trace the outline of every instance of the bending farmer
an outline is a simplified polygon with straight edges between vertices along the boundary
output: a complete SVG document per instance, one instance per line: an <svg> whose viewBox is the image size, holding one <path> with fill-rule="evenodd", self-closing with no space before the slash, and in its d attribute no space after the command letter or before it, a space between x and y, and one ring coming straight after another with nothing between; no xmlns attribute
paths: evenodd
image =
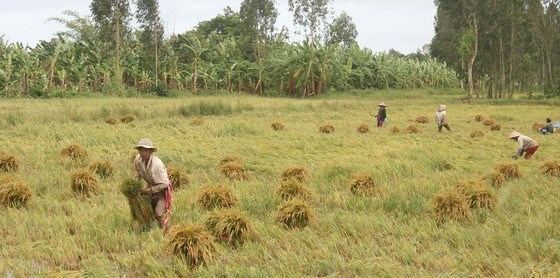
<svg viewBox="0 0 560 278"><path fill-rule="evenodd" d="M538 147L538 143L534 140L516 131L513 131L509 137L511 140L518 141L519 145L518 146L518 151L513 157L516 159L521 156L525 153L525 158L527 159L529 158L537 151Z"/></svg>

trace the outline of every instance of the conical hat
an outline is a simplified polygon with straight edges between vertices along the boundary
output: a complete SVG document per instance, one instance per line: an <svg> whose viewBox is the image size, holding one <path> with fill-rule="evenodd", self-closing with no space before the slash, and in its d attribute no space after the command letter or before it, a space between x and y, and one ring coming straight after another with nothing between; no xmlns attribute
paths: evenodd
<svg viewBox="0 0 560 278"><path fill-rule="evenodd" d="M510 134L509 138L512 139L520 136L522 134L518 133L520 132L514 131Z"/></svg>
<svg viewBox="0 0 560 278"><path fill-rule="evenodd" d="M437 111L444 111L446 109L446 105L442 104L440 104L437 109Z"/></svg>
<svg viewBox="0 0 560 278"><path fill-rule="evenodd" d="M388 106L384 103L386 102L382 102L377 105L379 106L386 107Z"/></svg>

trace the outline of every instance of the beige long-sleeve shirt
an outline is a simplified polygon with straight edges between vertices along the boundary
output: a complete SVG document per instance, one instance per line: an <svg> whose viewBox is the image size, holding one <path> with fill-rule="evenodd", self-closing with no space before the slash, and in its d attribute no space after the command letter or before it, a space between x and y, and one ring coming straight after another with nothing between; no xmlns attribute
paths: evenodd
<svg viewBox="0 0 560 278"><path fill-rule="evenodd" d="M443 125L447 124L447 122L446 111L444 110L440 111L437 111L435 114L435 120L438 125Z"/></svg>
<svg viewBox="0 0 560 278"><path fill-rule="evenodd" d="M165 166L163 162L156 156L152 154L147 164L146 165L139 154L134 158L134 165L137 172L137 180L144 179L147 183L151 194L163 191L169 185L169 181L167 171Z"/></svg>
<svg viewBox="0 0 560 278"><path fill-rule="evenodd" d="M538 145L538 143L534 140L529 137L524 135L520 135L517 139L519 144L518 151L519 149L519 152L527 150L527 149Z"/></svg>

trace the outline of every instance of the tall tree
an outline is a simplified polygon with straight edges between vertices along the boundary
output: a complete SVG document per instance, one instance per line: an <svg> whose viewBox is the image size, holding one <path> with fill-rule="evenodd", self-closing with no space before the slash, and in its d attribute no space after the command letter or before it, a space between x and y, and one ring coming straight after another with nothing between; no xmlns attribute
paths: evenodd
<svg viewBox="0 0 560 278"><path fill-rule="evenodd" d="M241 4L239 15L243 25L246 37L252 44L253 52L258 61L265 58L267 53L266 49L274 34L274 28L278 15L277 9L273 0L244 0Z"/></svg>
<svg viewBox="0 0 560 278"><path fill-rule="evenodd" d="M329 4L335 0L288 0L289 7L289 11L293 13L293 21L295 25L300 25L305 29L304 34L309 42L314 43L318 42L321 37L324 30L324 24L326 21L327 17L331 12L331 8Z"/></svg>
<svg viewBox="0 0 560 278"><path fill-rule="evenodd" d="M140 26L140 31L139 40L141 44L143 53L141 55L142 61L141 66L144 68L151 68L153 71L155 83L157 86L158 78L158 69L159 49L163 41L164 30L162 22L159 15L159 8L157 0L137 0L137 7L136 18Z"/></svg>
<svg viewBox="0 0 560 278"><path fill-rule="evenodd" d="M130 36L130 23L131 15L129 5L129 0L91 0L90 8L94 21L99 31L99 39L102 41L107 43L106 53L110 53L113 54L114 64L114 75L116 83L122 83L121 57L124 46L124 41Z"/></svg>
<svg viewBox="0 0 560 278"><path fill-rule="evenodd" d="M345 12L342 12L338 17L334 19L332 23L327 27L326 38L326 44L331 45L331 44L343 46L347 47L353 45L356 41L358 34L356 26L353 22L351 17Z"/></svg>

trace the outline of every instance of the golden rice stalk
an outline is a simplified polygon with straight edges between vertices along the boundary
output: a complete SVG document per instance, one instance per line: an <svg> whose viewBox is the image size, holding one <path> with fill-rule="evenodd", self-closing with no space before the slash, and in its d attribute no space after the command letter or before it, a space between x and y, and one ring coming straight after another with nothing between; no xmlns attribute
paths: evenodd
<svg viewBox="0 0 560 278"><path fill-rule="evenodd" d="M2 152L0 150L0 171L3 172L17 171L19 167L20 163L16 156Z"/></svg>
<svg viewBox="0 0 560 278"><path fill-rule="evenodd" d="M560 162L557 160L551 160L543 163L540 168L543 174L552 177L560 177Z"/></svg>
<svg viewBox="0 0 560 278"><path fill-rule="evenodd" d="M292 179L299 182L306 182L309 180L310 176L308 171L305 167L301 166L294 166L287 169L286 169L282 172L280 177L282 181L288 181Z"/></svg>
<svg viewBox="0 0 560 278"><path fill-rule="evenodd" d="M309 223L314 217L313 213L306 203L302 200L296 199L292 199L292 200L284 202L279 208L277 212L276 220L284 227L288 229L300 229L306 227Z"/></svg>
<svg viewBox="0 0 560 278"><path fill-rule="evenodd" d="M312 194L310 190L305 186L299 182L291 178L290 180L282 182L280 186L277 188L276 193L282 200L287 201L296 198L303 200L308 200L312 199Z"/></svg>
<svg viewBox="0 0 560 278"><path fill-rule="evenodd" d="M484 184L482 179L475 180L469 179L465 180L458 180L454 187L457 192L464 195L465 194L470 191L474 188L478 187L482 187Z"/></svg>
<svg viewBox="0 0 560 278"><path fill-rule="evenodd" d="M514 164L504 163L503 164L499 164L495 166L494 170L498 171L500 173L508 180L521 177L521 173L519 169L518 165Z"/></svg>
<svg viewBox="0 0 560 278"><path fill-rule="evenodd" d="M319 131L323 133L333 133L335 130L334 126L333 126L329 124L325 124L325 125L320 126Z"/></svg>
<svg viewBox="0 0 560 278"><path fill-rule="evenodd" d="M218 166L221 166L228 163L232 162L241 163L241 159L237 158L239 157L231 156L227 156L219 162Z"/></svg>
<svg viewBox="0 0 560 278"><path fill-rule="evenodd" d="M399 128L398 128L394 126L395 127L390 128L390 129L389 131L394 134L400 133L400 132Z"/></svg>
<svg viewBox="0 0 560 278"><path fill-rule="evenodd" d="M360 133L365 133L369 132L369 126L366 124L361 124L361 125L357 127L357 132Z"/></svg>
<svg viewBox="0 0 560 278"><path fill-rule="evenodd" d="M237 199L232 190L229 186L217 185L206 185L201 188L197 195L196 202L200 207L207 210L225 208L231 208L237 204Z"/></svg>
<svg viewBox="0 0 560 278"><path fill-rule="evenodd" d="M271 125L272 129L276 131L284 130L285 126L280 122L273 122Z"/></svg>
<svg viewBox="0 0 560 278"><path fill-rule="evenodd" d="M190 179L183 169L175 167L168 167L167 170L168 177L171 182L174 189L178 189L180 188L189 186L190 182Z"/></svg>
<svg viewBox="0 0 560 278"><path fill-rule="evenodd" d="M415 125L411 125L407 127L404 131L404 133L411 134L421 133L421 131L419 127Z"/></svg>
<svg viewBox="0 0 560 278"><path fill-rule="evenodd" d="M487 187L483 186L476 186L464 194L470 207L474 209L485 208L491 210L495 207L497 200L493 193Z"/></svg>
<svg viewBox="0 0 560 278"><path fill-rule="evenodd" d="M71 179L71 188L74 192L89 196L93 195L99 191L98 184L97 180L94 177L92 173L89 169L80 169L73 173Z"/></svg>
<svg viewBox="0 0 560 278"><path fill-rule="evenodd" d="M136 120L136 116L132 115L126 115L121 118L121 123L129 123L135 120Z"/></svg>
<svg viewBox="0 0 560 278"><path fill-rule="evenodd" d="M475 130L471 132L470 137L473 138L479 138L484 136L484 132L479 130Z"/></svg>
<svg viewBox="0 0 560 278"><path fill-rule="evenodd" d="M149 226L151 222L154 218L153 210L151 206L150 201L147 196L140 195L140 192L143 187L142 182L135 179L130 178L122 181L121 187L121 192L127 197L131 214L132 220L134 221L143 227Z"/></svg>
<svg viewBox="0 0 560 278"><path fill-rule="evenodd" d="M204 120L202 119L194 119L188 124L191 126L202 126L204 124Z"/></svg>
<svg viewBox="0 0 560 278"><path fill-rule="evenodd" d="M110 161L106 159L101 159L103 160L98 160L91 163L89 167L90 170L100 176L102 178L110 177L114 170L114 164Z"/></svg>
<svg viewBox="0 0 560 278"><path fill-rule="evenodd" d="M493 123L490 128L490 130L495 131L500 131L501 129L501 124L497 123Z"/></svg>
<svg viewBox="0 0 560 278"><path fill-rule="evenodd" d="M475 117L475 121L478 122L480 122L484 120L484 117L480 115L476 115Z"/></svg>
<svg viewBox="0 0 560 278"><path fill-rule="evenodd" d="M171 249L172 253L182 259L191 268L193 268L205 265L213 258L213 254L216 250L216 246L214 242L214 238L209 233L203 226L189 223L190 224L182 224L173 226L169 229L168 238L169 236L166 246Z"/></svg>
<svg viewBox="0 0 560 278"><path fill-rule="evenodd" d="M361 174L358 174L350 181L349 186L351 192L356 195L370 196L374 196L376 193L376 185L373 179L369 175L364 173L359 173Z"/></svg>
<svg viewBox="0 0 560 278"><path fill-rule="evenodd" d="M468 220L472 218L472 213L468 204L466 200L462 195L455 191L450 191L450 192L438 195L434 200L436 221L438 225L450 220L458 221L459 222Z"/></svg>
<svg viewBox="0 0 560 278"><path fill-rule="evenodd" d="M22 180L11 175L7 175L0 178L0 204L5 207L11 207L16 208L25 207L27 203L33 195L33 191L31 187L26 183Z"/></svg>
<svg viewBox="0 0 560 278"><path fill-rule="evenodd" d="M429 122L429 121L428 117L424 116L418 116L415 120L416 124L417 123L425 124Z"/></svg>
<svg viewBox="0 0 560 278"><path fill-rule="evenodd" d="M495 122L495 121L491 119L485 119L482 121L485 126L491 126L496 123Z"/></svg>
<svg viewBox="0 0 560 278"><path fill-rule="evenodd" d="M248 239L252 238L255 233L253 226L246 215L237 209L227 209L225 210L214 210L207 215L203 221L205 228L209 231L211 235L218 239L227 241L230 244L243 244Z"/></svg>
<svg viewBox="0 0 560 278"><path fill-rule="evenodd" d="M532 126L532 130L536 132L539 132L542 128L543 125L539 123L535 122L534 122Z"/></svg>
<svg viewBox="0 0 560 278"><path fill-rule="evenodd" d="M496 170L493 170L491 174L491 179L492 185L499 188L500 187L505 183L507 179L506 178L502 173Z"/></svg>
<svg viewBox="0 0 560 278"><path fill-rule="evenodd" d="M87 153L85 149L81 146L77 144L69 144L61 150L61 155L73 159L83 158L87 156Z"/></svg>
<svg viewBox="0 0 560 278"><path fill-rule="evenodd" d="M249 177L247 173L245 171L241 163L232 161L221 165L219 166L219 170L223 176L224 176L232 180L247 180Z"/></svg>
<svg viewBox="0 0 560 278"><path fill-rule="evenodd" d="M116 119L114 116L109 116L105 118L104 121L108 124L114 125L118 123L117 117Z"/></svg>

